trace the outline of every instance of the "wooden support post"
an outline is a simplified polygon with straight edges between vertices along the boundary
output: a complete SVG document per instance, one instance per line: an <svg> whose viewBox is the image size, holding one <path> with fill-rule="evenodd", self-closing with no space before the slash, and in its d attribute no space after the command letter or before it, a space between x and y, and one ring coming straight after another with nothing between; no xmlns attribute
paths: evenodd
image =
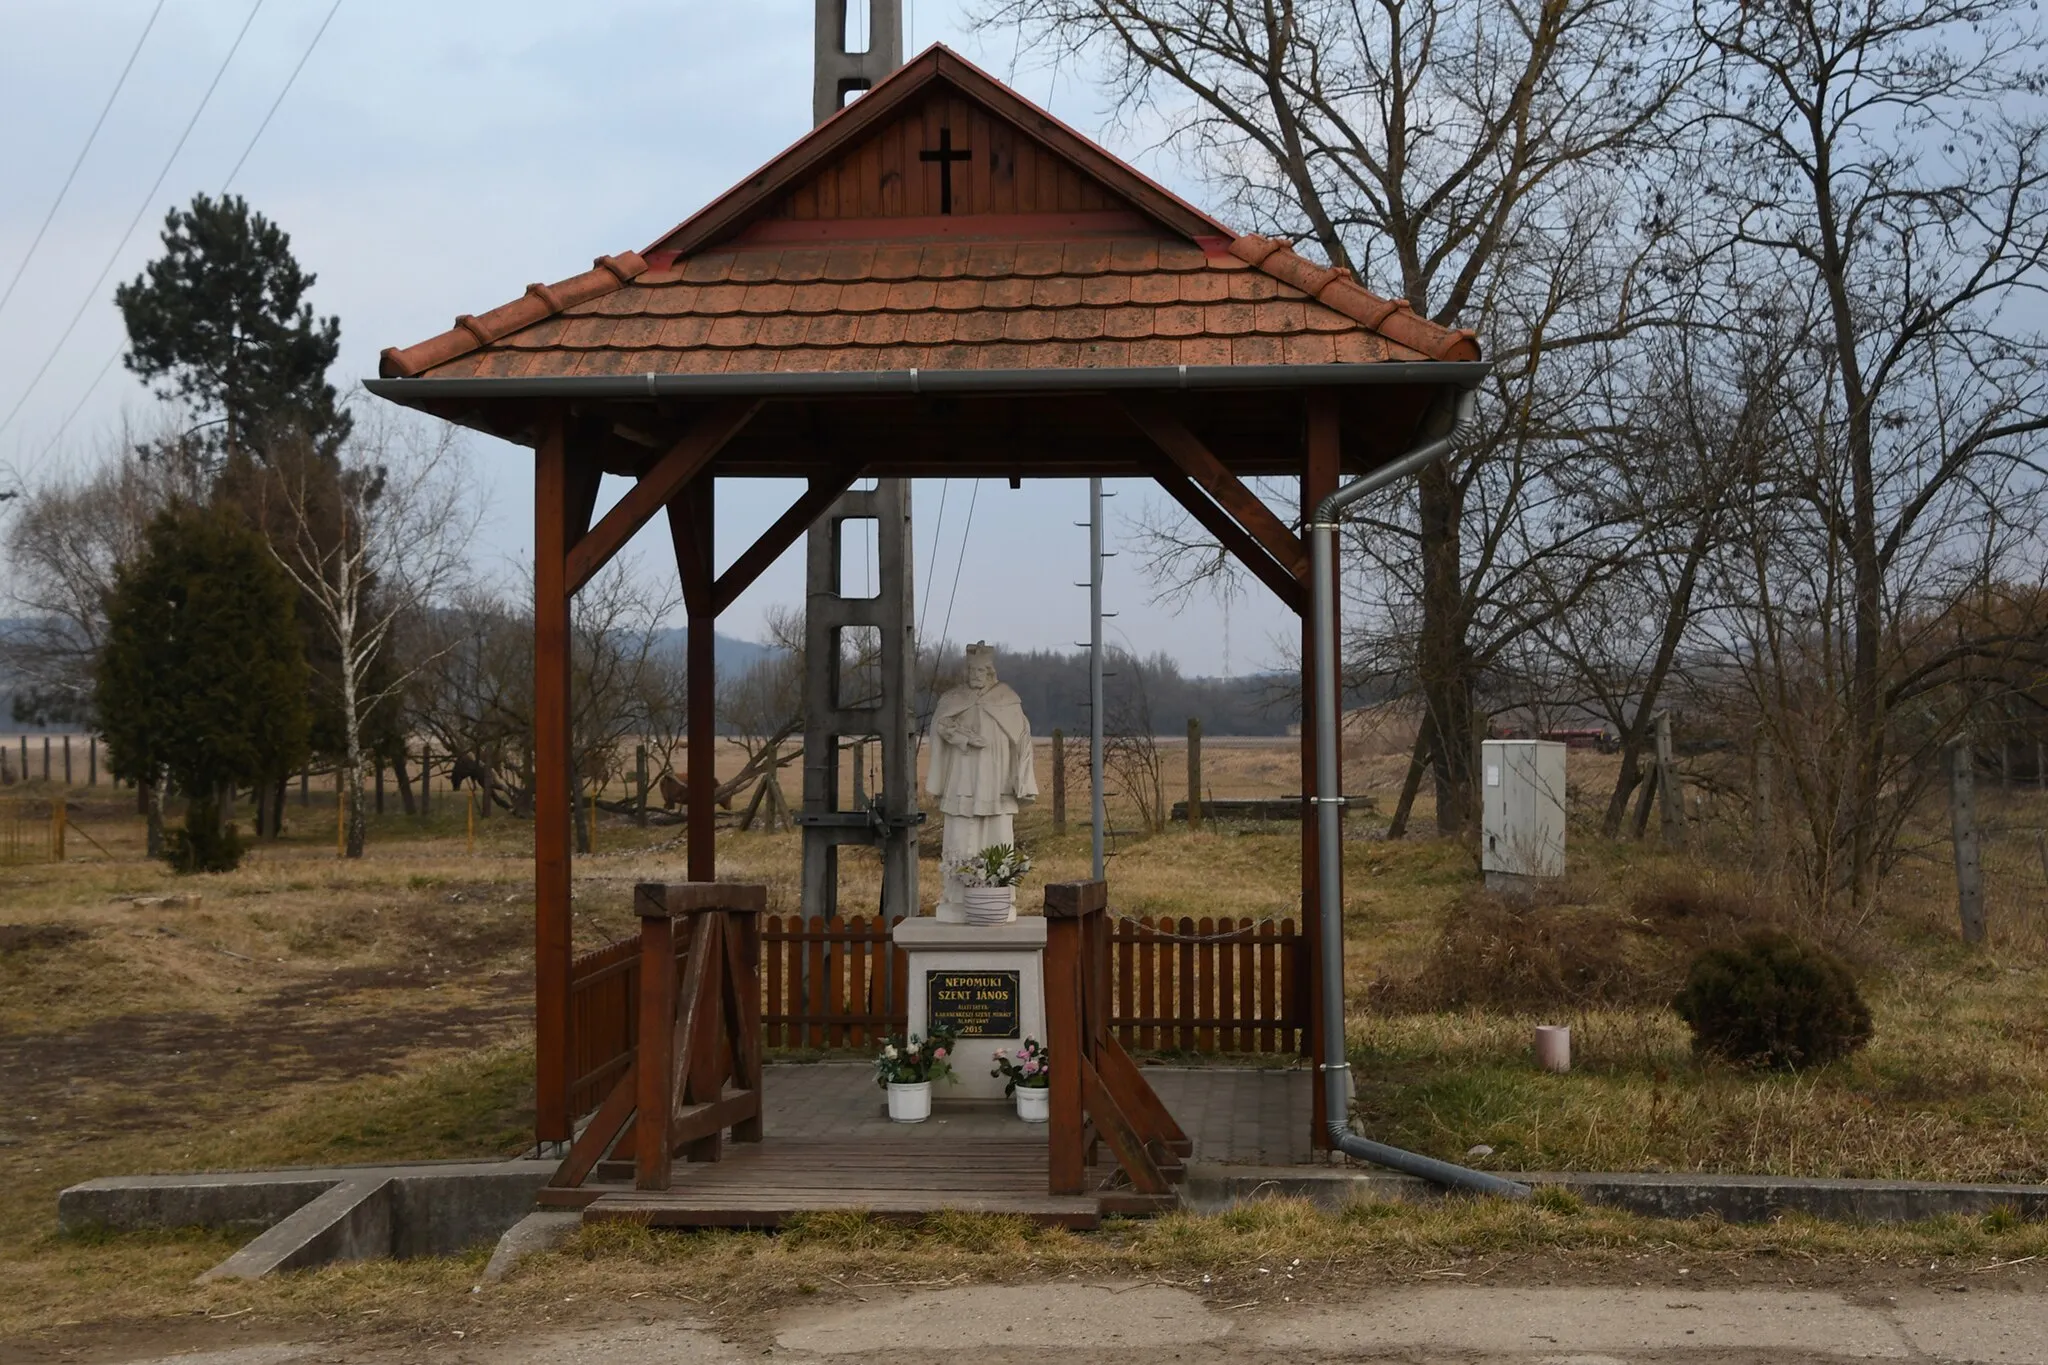
<svg viewBox="0 0 2048 1365"><path fill-rule="evenodd" d="M568 1113L568 1002L571 961L571 885L569 788L571 763L570 654L570 605L565 568L570 535L567 433L561 416L550 417L536 451L534 775L536 898L536 1132L541 1142L560 1142L571 1138L573 1115ZM421 811L426 811L425 754L422 750Z"/></svg>
<svg viewBox="0 0 2048 1365"><path fill-rule="evenodd" d="M1067 832L1067 794L1066 743L1062 729L1054 728L1051 738L1052 752L1051 775L1052 788L1051 803L1051 813L1053 832L1056 836L1063 835Z"/></svg>
<svg viewBox="0 0 2048 1365"><path fill-rule="evenodd" d="M1652 718L1655 728L1657 801L1659 809L1661 838L1665 846L1672 849L1682 849L1686 842L1686 816L1683 803L1683 793L1676 769L1671 714L1667 711L1660 711Z"/></svg>
<svg viewBox="0 0 2048 1365"><path fill-rule="evenodd" d="M715 707L715 585L713 576L714 480L708 473L698 476L668 507L668 518L686 605L686 733L688 764L686 839L688 876L692 882L715 882L716 758Z"/></svg>
<svg viewBox="0 0 2048 1365"><path fill-rule="evenodd" d="M88 757L88 787L97 787L97 735L89 736Z"/></svg>
<svg viewBox="0 0 2048 1365"><path fill-rule="evenodd" d="M1202 728L1199 719L1191 717L1187 722L1187 821L1190 832L1200 830L1203 821L1202 770L1201 744Z"/></svg>
<svg viewBox="0 0 2048 1365"><path fill-rule="evenodd" d="M1081 1012L1081 921L1075 915L1055 914L1053 894L1057 887L1047 886L1047 941L1044 958L1047 1047L1054 1061L1049 1089L1049 1193L1075 1195L1083 1193L1086 1181L1086 1142L1083 1127L1082 1023ZM1101 887L1100 882L1079 885Z"/></svg>
<svg viewBox="0 0 2048 1365"><path fill-rule="evenodd" d="M68 789L73 783L72 754L68 732L62 738L62 767L64 784Z"/></svg>
<svg viewBox="0 0 2048 1365"><path fill-rule="evenodd" d="M635 1066L637 1075L635 1186L644 1190L663 1190L670 1186L672 1154L666 1123L672 1109L677 985L674 920L666 913L642 915L638 1044Z"/></svg>
<svg viewBox="0 0 2048 1365"><path fill-rule="evenodd" d="M1958 892L1958 905L1962 937L1967 943L1982 943L1986 935L1980 844L1975 815L1974 782L1975 751L1971 736L1966 732L1950 745L1950 794L1953 852Z"/></svg>
<svg viewBox="0 0 2048 1365"><path fill-rule="evenodd" d="M1308 796L1317 790L1318 731L1311 704L1317 663L1312 616L1304 609L1301 619L1303 722L1301 729L1302 837L1301 844L1302 930L1307 951L1303 955L1299 1009L1307 1024L1302 1035L1318 1081L1331 1049L1343 1050L1345 1040L1324 1038L1320 939L1321 891L1319 872L1319 824ZM1339 398L1334 392L1320 391L1308 395L1307 457L1301 480L1301 511L1304 527L1321 501L1337 489L1341 471ZM1327 1106L1323 1084L1312 1084L1311 1147L1319 1152L1329 1147ZM1312 586L1303 575L1305 601ZM1331 588L1336 588L1333 562ZM1341 660L1341 634L1336 645ZM1341 880L1336 894L1341 905ZM1342 734L1340 704L1339 746Z"/></svg>
<svg viewBox="0 0 2048 1365"><path fill-rule="evenodd" d="M42 739L42 779L46 782L52 781L52 750L51 737L46 733Z"/></svg>

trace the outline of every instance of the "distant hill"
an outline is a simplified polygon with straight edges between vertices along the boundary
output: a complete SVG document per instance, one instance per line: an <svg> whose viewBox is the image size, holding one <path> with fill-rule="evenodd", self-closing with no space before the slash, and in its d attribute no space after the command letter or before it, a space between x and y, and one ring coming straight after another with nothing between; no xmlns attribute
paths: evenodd
<svg viewBox="0 0 2048 1365"><path fill-rule="evenodd" d="M721 676L729 678L742 675L759 663L777 652L772 646L720 634L715 634L714 653L715 666ZM656 633L657 648L680 657L687 648L688 630L683 627L670 627Z"/></svg>

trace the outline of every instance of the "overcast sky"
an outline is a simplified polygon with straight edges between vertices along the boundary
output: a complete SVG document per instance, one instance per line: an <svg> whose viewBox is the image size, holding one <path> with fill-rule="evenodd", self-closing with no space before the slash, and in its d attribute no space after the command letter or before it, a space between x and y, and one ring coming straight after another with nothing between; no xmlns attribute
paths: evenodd
<svg viewBox="0 0 2048 1365"><path fill-rule="evenodd" d="M357 392L385 346L411 344L520 294L529 281L553 281L586 269L595 255L643 247L809 130L812 0L578 0L345 0L315 46L333 0L264 0L195 124L193 118L250 12L252 0L167 0L50 226L0 315L0 421L0 482L27 482L98 459L125 418L145 422L156 403L117 361L123 335L111 292L155 254L164 211L226 184L288 230L301 265L318 275L312 303L343 322L337 386ZM925 632L935 638L951 602L951 637L1060 648L1086 638L1085 551L1085 483L924 483L916 487L918 590L933 578ZM158 0L0 0L0 292L15 277ZM1155 606L1134 554L1110 562L1110 639L1175 655L1191 673L1247 672L1279 661L1277 618L1261 595L1236 605ZM1105 133L1100 95L1075 74L1017 66L1008 35L969 33L960 0L912 0L911 52L943 40L1089 133ZM531 551L531 462L525 450L471 436L469 454L488 503L478 561L494 569ZM794 485L736 484L720 500L719 559L728 562L785 507ZM791 552L720 620L725 633L757 639L767 607L802 602L801 549ZM1158 493L1131 483L1110 506L1113 547ZM630 551L645 574L672 574L658 519ZM1182 176L1111 138L1112 146L1199 201ZM310 44L312 53L268 126L257 130Z"/></svg>

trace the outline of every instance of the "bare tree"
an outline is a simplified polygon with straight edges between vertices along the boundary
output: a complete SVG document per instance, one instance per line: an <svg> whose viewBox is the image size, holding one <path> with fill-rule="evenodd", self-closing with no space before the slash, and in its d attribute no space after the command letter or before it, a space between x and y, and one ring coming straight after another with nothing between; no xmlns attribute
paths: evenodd
<svg viewBox="0 0 2048 1365"><path fill-rule="evenodd" d="M1716 83L1702 93L1727 147L1726 171L1700 187L1733 228L1731 252L1778 276L1785 294L1809 301L1803 326L1782 331L1804 361L1800 475L1786 486L1793 526L1759 522L1747 565L1761 594L1748 623L1754 665L1775 712L1815 720L1830 761L1812 769L1804 798L1842 887L1857 906L1867 902L1897 819L1894 712L2008 641L1963 635L1937 644L1916 639L1924 623L1957 619L1949 608L2037 545L2009 514L2039 478L2040 433L2048 429L2048 349L2014 317L2017 303L2048 285L2048 126L2040 116L2045 51L2031 0L1785 0L1696 5L1695 30L1717 57Z"/></svg>
<svg viewBox="0 0 2048 1365"><path fill-rule="evenodd" d="M273 556L293 580L334 650L336 686L344 749L341 766L346 857L361 857L366 833L365 785L371 756L366 740L366 719L401 695L422 664L418 656L402 662L390 650L402 622L437 605L461 581L480 508L471 497L467 466L449 431L432 436L387 423L354 437L334 460L308 445L274 450L256 492Z"/></svg>
<svg viewBox="0 0 2048 1365"><path fill-rule="evenodd" d="M1584 579L1618 562L1608 531L1570 516L1574 442L1583 424L1571 401L1604 363L1602 353L1663 316L1691 284L1684 272L1655 269L1679 218L1661 190L1677 172L1671 101L1696 68L1697 41L1678 31L1680 16L1652 0L986 0L984 15L1015 27L1052 54L1100 57L1126 127L1163 128L1254 228L1294 240L1441 324L1474 328L1497 367L1484 428L1464 449L1383 502L1372 530L1357 542L1370 571L1358 589L1377 629L1404 634L1398 674L1420 687L1427 727L1440 830L1461 831L1475 803L1476 699L1490 659L1576 590L1527 591L1529 575Z"/></svg>

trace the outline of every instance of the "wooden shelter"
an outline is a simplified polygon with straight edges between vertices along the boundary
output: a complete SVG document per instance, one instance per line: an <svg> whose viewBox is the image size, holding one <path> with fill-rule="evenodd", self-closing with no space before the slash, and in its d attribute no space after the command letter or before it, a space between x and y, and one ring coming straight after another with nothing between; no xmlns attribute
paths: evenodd
<svg viewBox="0 0 2048 1365"><path fill-rule="evenodd" d="M715 881L712 633L717 616L855 480L865 477L1152 477L1291 611L1307 608L1301 517L1344 478L1380 466L1446 425L1450 399L1484 372L1471 334L1442 328L1271 239L1231 231L945 48L932 47L644 251L618 254L383 357L377 395L535 449L537 1137L568 1140L570 909L569 609L572 596L655 514L667 516L688 615L688 875L693 884ZM712 551L719 476L788 477L800 485L785 515L722 567ZM1303 819L1303 931L1316 943L1315 820ZM1299 501L1271 508L1243 482L1254 475L1296 480ZM598 480L608 472L634 483L599 515ZM1314 735L1302 728L1303 791L1313 791ZM1326 1041L1311 1027L1307 1051L1320 1062Z"/></svg>

